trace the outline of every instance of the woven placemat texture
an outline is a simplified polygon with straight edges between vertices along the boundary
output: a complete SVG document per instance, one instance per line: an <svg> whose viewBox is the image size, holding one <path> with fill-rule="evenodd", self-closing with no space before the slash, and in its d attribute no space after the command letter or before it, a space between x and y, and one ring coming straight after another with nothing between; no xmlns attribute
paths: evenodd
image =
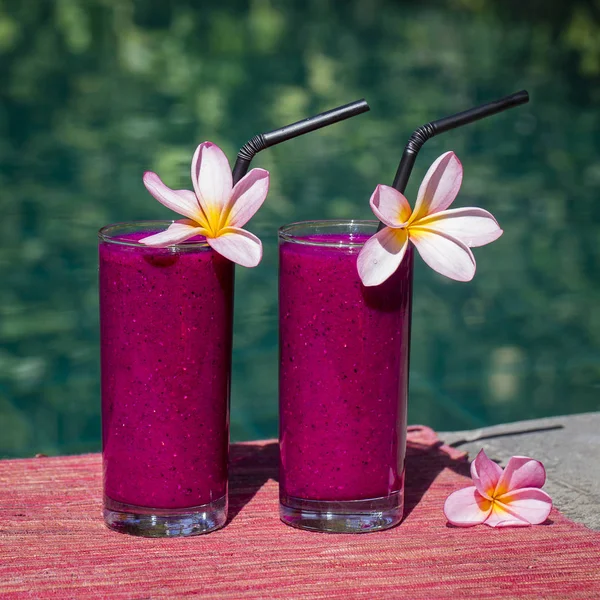
<svg viewBox="0 0 600 600"><path fill-rule="evenodd" d="M400 526L388 531L362 535L324 534L299 531L283 525L278 519L277 446L274 441L234 444L231 453L230 517L226 528L208 535L182 539L141 539L106 530L101 517L101 457L94 455L0 461L0 598L168 598L191 597L239 599L428 598L600 598L600 535L563 517L554 509L547 524L531 528L492 529L484 526L468 529L448 527L441 508L448 494L469 484L468 463L462 453L442 445L429 428L415 427L409 433L406 492L406 518Z"/></svg>

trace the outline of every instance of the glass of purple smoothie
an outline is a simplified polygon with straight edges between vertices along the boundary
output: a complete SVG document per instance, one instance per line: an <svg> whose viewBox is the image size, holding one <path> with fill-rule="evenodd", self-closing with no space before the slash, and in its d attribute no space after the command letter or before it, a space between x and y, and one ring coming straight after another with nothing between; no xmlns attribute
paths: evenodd
<svg viewBox="0 0 600 600"><path fill-rule="evenodd" d="M388 281L377 287L363 287L357 272L357 255L365 241L377 231L378 221L313 221L290 224L279 229L280 411L280 517L287 524L304 529L333 532L360 533L386 529L400 522L403 512L403 498L412 270L412 256L408 258Z"/></svg>
<svg viewBox="0 0 600 600"><path fill-rule="evenodd" d="M141 238L166 229L172 222L142 221L105 227L99 231L99 279L101 344L104 519L110 529L151 537L196 535L222 527L227 517L227 490L234 264L211 249L201 238L165 248L154 248L138 243Z"/></svg>

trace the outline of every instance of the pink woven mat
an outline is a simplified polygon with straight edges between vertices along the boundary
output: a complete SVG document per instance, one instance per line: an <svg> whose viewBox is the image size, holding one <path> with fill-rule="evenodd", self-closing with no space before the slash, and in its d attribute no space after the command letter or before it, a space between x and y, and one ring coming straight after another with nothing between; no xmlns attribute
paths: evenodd
<svg viewBox="0 0 600 600"><path fill-rule="evenodd" d="M0 461L0 598L167 598L190 597L241 599L400 598L594 598L600 597L600 534L572 522L554 509L546 526L496 530L481 526L471 530L449 527L441 510L447 494L468 484L468 465L462 453L442 445L430 429L419 427L410 429L406 489L406 519L397 529L365 535L320 534L300 531L285 526L278 521L277 444L271 441L233 445L229 521L226 528L208 535L184 539L143 539L110 532L101 519L101 458L97 455Z"/></svg>

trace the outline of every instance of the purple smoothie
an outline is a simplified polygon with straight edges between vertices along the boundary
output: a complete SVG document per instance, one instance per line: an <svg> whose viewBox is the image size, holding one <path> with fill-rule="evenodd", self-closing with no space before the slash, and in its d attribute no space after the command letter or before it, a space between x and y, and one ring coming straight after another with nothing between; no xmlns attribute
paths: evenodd
<svg viewBox="0 0 600 600"><path fill-rule="evenodd" d="M283 504L287 497L312 500L345 501L386 497L402 489L405 447L412 256L406 256L398 271L381 286L365 288L358 277L356 261L360 247L316 246L305 242L349 243L351 234L323 234L280 242L280 441L281 457L280 490ZM353 234L352 241L362 245L369 234Z"/></svg>
<svg viewBox="0 0 600 600"><path fill-rule="evenodd" d="M229 398L232 336L233 264L204 245L194 244L183 250L159 249L101 241L99 246L104 490L107 499L125 504L158 509L178 509L199 506L219 499L226 495L229 428ZM118 239L133 242L153 232L123 234Z"/></svg>

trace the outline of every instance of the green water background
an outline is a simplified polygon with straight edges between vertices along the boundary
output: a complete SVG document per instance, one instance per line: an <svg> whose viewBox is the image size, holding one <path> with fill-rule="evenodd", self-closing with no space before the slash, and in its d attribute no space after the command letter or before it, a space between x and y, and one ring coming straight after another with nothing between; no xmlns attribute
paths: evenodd
<svg viewBox="0 0 600 600"><path fill-rule="evenodd" d="M452 148L464 163L465 181L455 206L481 206L493 212L506 232L498 242L475 251L479 271L474 281L464 285L437 276L417 257L409 419L440 429L472 428L499 422L599 409L600 390L600 114L600 6L594 1L553 2L504 0L442 0L422 3L385 0L224 0L220 2L149 0L0 0L0 457L99 450L100 441L96 229L110 222L173 217L141 186L142 171L155 170L173 188L190 188L189 160L197 143L213 140L234 160L238 148L251 136L359 98L370 101L371 113L261 153L253 164L271 170L272 184L268 202L248 227L263 239L266 258L256 270L237 269L232 422L232 440L273 437L277 430L277 227L293 220L328 218L371 218L368 199L377 182L390 183L409 133L422 123L527 87L532 104L429 141L420 156L406 194L412 202L426 167L441 153Z"/></svg>

